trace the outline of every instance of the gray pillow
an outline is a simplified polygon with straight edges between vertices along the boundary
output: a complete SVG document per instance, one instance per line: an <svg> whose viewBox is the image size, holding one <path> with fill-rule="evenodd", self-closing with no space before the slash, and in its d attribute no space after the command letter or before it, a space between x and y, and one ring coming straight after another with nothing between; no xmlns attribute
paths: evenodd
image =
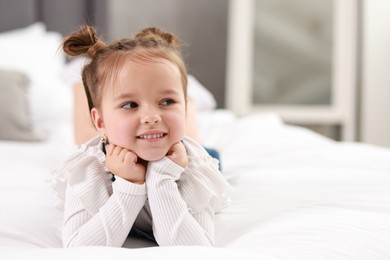
<svg viewBox="0 0 390 260"><path fill-rule="evenodd" d="M32 123L29 111L27 90L29 85L29 78L23 73L15 71L0 70L0 140L29 141L38 141L39 139L34 134L32 128Z"/></svg>

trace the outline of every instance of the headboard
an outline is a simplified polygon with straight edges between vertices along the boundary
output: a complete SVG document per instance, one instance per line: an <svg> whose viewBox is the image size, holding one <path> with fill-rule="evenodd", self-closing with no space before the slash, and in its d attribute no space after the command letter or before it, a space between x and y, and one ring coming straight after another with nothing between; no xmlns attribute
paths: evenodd
<svg viewBox="0 0 390 260"><path fill-rule="evenodd" d="M37 21L41 21L45 23L48 30L57 31L64 35L65 35L78 28L79 25L86 22L93 24L99 27L99 31L104 35L107 27L106 1L104 0L40 0L0 0L0 32L6 31L26 26Z"/></svg>
<svg viewBox="0 0 390 260"><path fill-rule="evenodd" d="M98 33L108 40L119 37L119 31L132 32L135 27L151 23L155 26L160 26L177 34L190 47L189 54L184 56L190 73L194 75L198 80L212 92L215 97L219 107L224 107L225 93L225 88L227 36L227 30L228 0L200 0L196 1L190 0L176 0L164 1L164 12L157 8L154 0L143 1L133 0L39 0L0 0L0 32L6 31L26 26L37 21L43 22L49 31L56 31L66 35L79 28L80 24L86 23L94 25L98 28ZM118 18L121 11L126 19L122 21L123 17Z"/></svg>

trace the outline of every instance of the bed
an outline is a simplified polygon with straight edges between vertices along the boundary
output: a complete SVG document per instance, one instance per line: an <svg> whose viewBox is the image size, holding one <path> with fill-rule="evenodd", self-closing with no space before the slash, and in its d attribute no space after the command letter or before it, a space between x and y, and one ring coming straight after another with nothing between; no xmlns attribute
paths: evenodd
<svg viewBox="0 0 390 260"><path fill-rule="evenodd" d="M274 113L258 113L242 117L238 117L228 110L215 108L215 102L206 89L194 80L191 94L199 102L199 127L202 143L220 151L223 173L233 188L232 204L216 215L216 247L160 247L145 240L129 238L123 248L87 247L63 249L61 239L62 211L55 204L55 195L51 187L51 171L74 149L72 117L72 81L77 80L65 72L75 68L66 63L64 57L57 49L62 38L58 33L48 32L44 24L36 23L27 27L0 35L0 99L1 131L0 152L1 177L0 188L0 259L176 259L378 259L390 259L390 149L359 143L336 142L307 129L286 124ZM26 50L23 55L16 55L22 46ZM25 36L29 44L25 45Z"/></svg>

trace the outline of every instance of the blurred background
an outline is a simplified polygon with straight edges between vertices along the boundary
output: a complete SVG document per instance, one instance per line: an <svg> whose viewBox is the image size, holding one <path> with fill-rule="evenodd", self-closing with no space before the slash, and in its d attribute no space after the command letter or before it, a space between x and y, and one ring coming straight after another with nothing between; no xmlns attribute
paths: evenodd
<svg viewBox="0 0 390 260"><path fill-rule="evenodd" d="M240 114L251 113L262 107L266 110L279 111L286 122L305 126L337 140L358 141L390 147L390 121L388 117L390 110L390 87L390 34L386 31L390 26L390 2L378 0L214 0L109 0L0 0L0 32L22 27L37 21L43 21L48 29L65 35L75 30L83 23L93 24L107 41L128 36L147 26L157 26L175 33L183 42L186 62L190 73L213 93L219 108L228 108ZM351 29L346 38L340 37L338 26ZM339 15L341 1L350 15ZM247 75L242 85L234 83L239 75ZM241 53L248 55L247 59L240 60ZM340 43L340 39L347 39L348 45ZM350 23L350 27L345 27L345 23ZM343 81L343 75L348 79Z"/></svg>

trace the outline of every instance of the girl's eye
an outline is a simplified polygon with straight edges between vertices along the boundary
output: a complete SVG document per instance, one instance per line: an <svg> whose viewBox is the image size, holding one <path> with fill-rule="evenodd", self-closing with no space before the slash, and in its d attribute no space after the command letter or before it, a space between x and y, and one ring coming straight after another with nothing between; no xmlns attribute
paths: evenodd
<svg viewBox="0 0 390 260"><path fill-rule="evenodd" d="M139 106L138 105L136 102L129 102L125 103L122 107L122 108L129 109L133 109Z"/></svg>
<svg viewBox="0 0 390 260"><path fill-rule="evenodd" d="M171 104L175 103L173 99L167 98L168 99L163 99L160 103L161 105L166 106L173 105Z"/></svg>

